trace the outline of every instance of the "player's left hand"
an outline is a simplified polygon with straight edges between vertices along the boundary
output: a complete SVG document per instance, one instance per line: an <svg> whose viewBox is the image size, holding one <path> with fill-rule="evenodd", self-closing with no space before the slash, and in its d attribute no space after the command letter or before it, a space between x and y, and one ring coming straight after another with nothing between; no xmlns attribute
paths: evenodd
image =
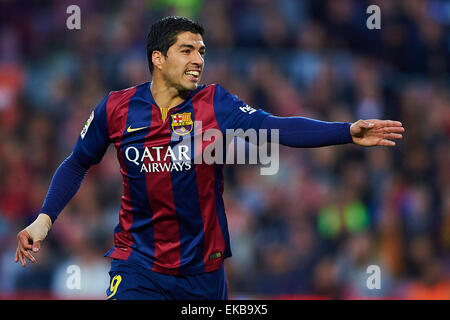
<svg viewBox="0 0 450 320"><path fill-rule="evenodd" d="M397 121L387 120L370 119L368 120L359 120L353 123L350 128L350 133L354 143L363 146L395 146L396 144L393 140L398 140L403 138L402 134L405 130L401 122Z"/></svg>

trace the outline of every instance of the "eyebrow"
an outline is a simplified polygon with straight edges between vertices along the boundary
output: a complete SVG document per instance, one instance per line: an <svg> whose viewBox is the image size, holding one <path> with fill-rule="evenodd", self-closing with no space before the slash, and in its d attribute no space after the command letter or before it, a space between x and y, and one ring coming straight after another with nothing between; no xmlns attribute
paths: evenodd
<svg viewBox="0 0 450 320"><path fill-rule="evenodd" d="M180 46L179 44L179 49L184 48L189 48L195 50L195 47L193 45L185 44L181 44ZM203 44L199 49L200 50L206 50L206 48Z"/></svg>

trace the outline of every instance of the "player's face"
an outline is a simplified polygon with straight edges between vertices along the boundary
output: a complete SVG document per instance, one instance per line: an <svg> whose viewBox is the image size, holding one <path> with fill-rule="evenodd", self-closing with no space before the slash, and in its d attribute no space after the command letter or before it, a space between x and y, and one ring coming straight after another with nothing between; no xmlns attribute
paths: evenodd
<svg viewBox="0 0 450 320"><path fill-rule="evenodd" d="M162 73L167 83L180 91L191 91L196 89L199 83L203 71L204 63L205 46L201 35L188 32L183 32L178 34L177 41L168 50L162 69Z"/></svg>

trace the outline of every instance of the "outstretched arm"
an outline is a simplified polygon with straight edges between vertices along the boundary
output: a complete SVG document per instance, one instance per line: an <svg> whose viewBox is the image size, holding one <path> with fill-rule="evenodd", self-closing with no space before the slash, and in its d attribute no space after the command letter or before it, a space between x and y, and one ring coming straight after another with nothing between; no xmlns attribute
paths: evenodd
<svg viewBox="0 0 450 320"><path fill-rule="evenodd" d="M278 117L270 115L265 117L261 124L261 129L267 129L270 137L270 130L277 129L279 134L279 144L292 147L318 147L350 143L354 143L363 146L374 146L378 145L389 146L394 146L396 142L390 141L396 139L401 139L404 129L400 122L388 120L378 120L374 119L368 120L359 120L354 123L321 121L303 117Z"/></svg>

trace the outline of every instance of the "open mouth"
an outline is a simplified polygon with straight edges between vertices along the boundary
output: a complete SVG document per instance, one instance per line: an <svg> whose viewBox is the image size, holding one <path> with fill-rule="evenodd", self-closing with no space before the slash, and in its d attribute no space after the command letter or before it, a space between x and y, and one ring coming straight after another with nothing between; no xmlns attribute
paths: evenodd
<svg viewBox="0 0 450 320"><path fill-rule="evenodd" d="M197 82L199 80L200 72L195 70L188 70L190 71L186 71L185 74L189 80Z"/></svg>

